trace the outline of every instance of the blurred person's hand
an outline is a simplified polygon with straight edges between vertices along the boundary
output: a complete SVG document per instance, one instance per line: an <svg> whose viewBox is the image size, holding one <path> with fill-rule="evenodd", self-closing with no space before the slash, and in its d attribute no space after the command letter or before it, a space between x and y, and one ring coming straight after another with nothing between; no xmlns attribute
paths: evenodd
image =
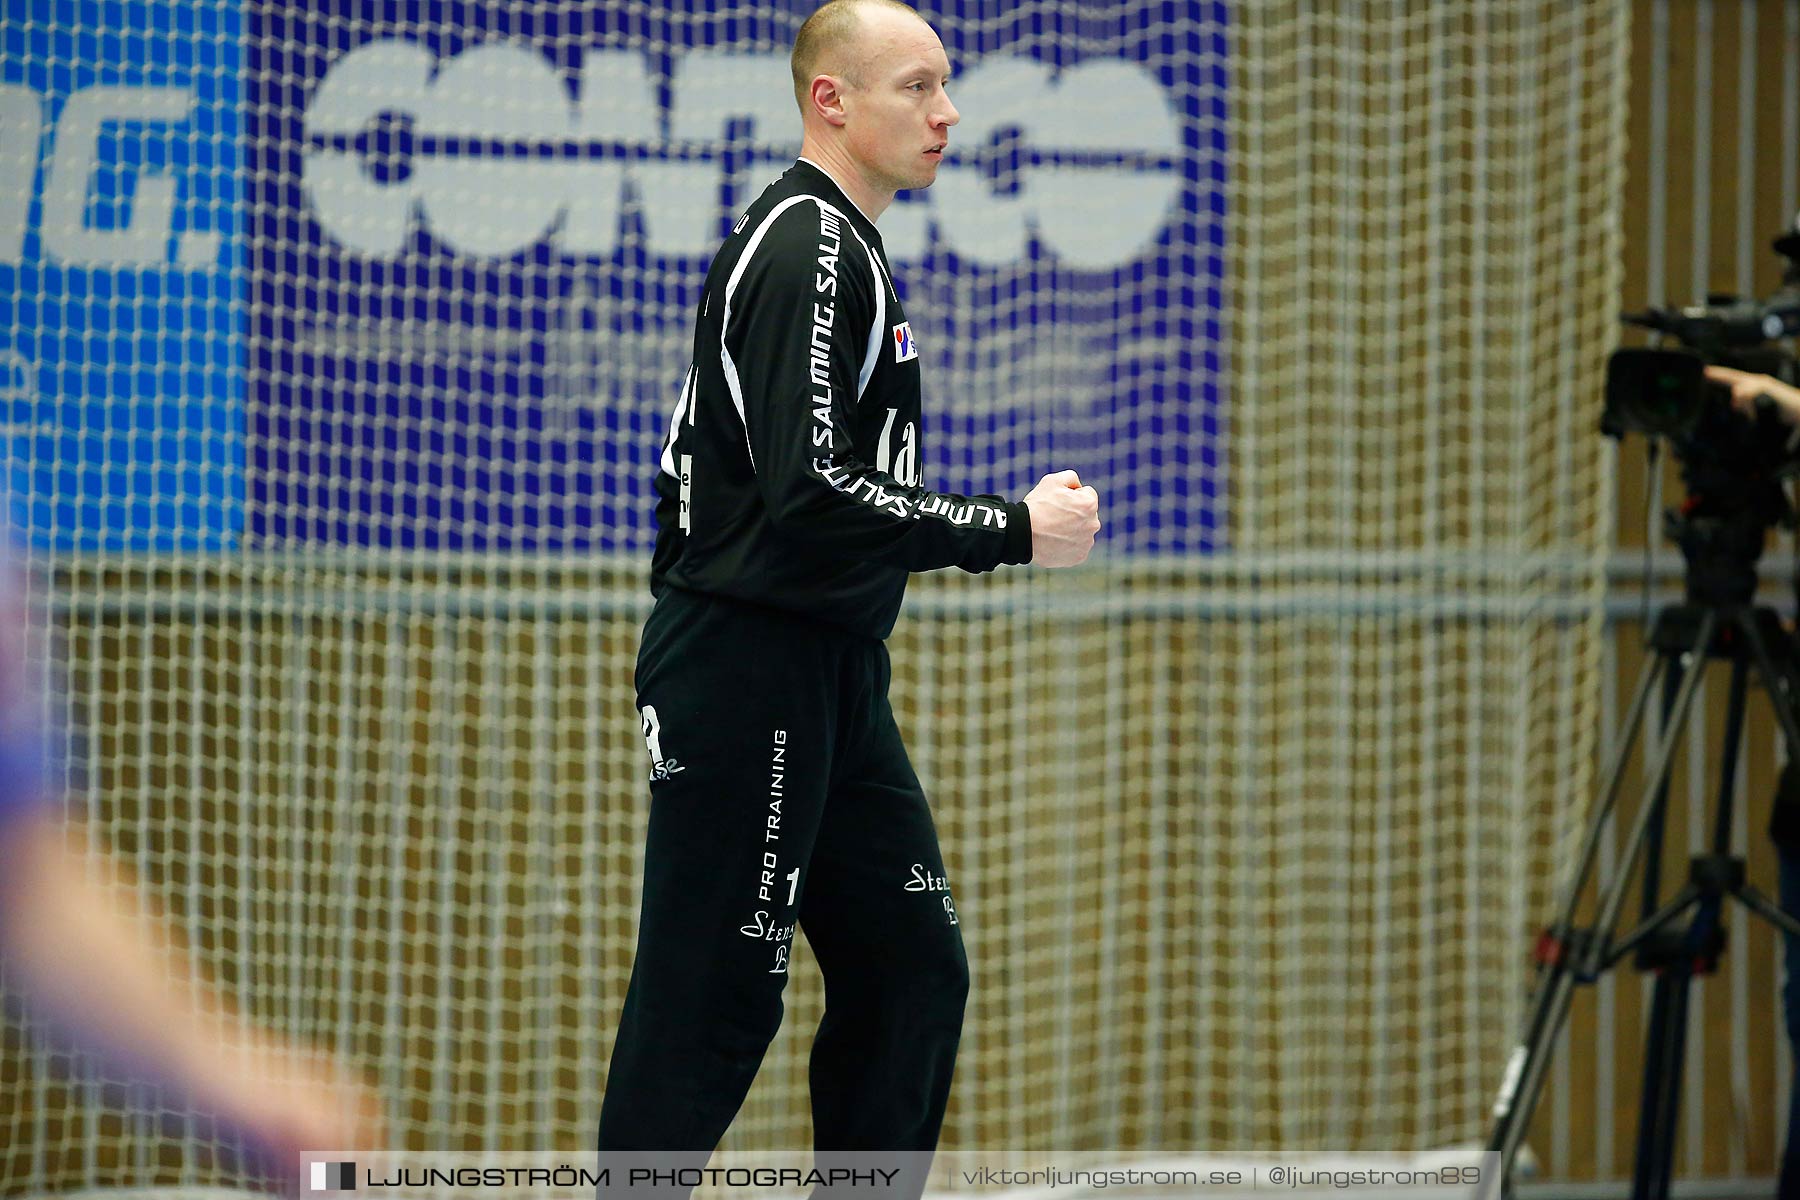
<svg viewBox="0 0 1800 1200"><path fill-rule="evenodd" d="M216 1061L200 1064L192 1082L197 1106L232 1121L288 1170L299 1154L309 1151L383 1149L385 1126L378 1098L370 1085L331 1055L285 1041L251 1027L240 1026L241 1044L223 1049Z"/></svg>
<svg viewBox="0 0 1800 1200"><path fill-rule="evenodd" d="M0 952L34 1012L93 1052L129 1071L173 1088L186 1104L217 1119L267 1159L280 1176L294 1171L302 1151L381 1148L385 1131L380 1105L367 1084L329 1054L288 1040L249 1021L200 975L120 863L73 852L60 819L42 809L0 824Z"/></svg>
<svg viewBox="0 0 1800 1200"><path fill-rule="evenodd" d="M1721 366L1707 365L1704 371L1707 379L1730 388L1732 407L1747 415L1754 415L1757 399L1767 396L1785 422L1800 425L1800 389L1765 374L1754 373Z"/></svg>

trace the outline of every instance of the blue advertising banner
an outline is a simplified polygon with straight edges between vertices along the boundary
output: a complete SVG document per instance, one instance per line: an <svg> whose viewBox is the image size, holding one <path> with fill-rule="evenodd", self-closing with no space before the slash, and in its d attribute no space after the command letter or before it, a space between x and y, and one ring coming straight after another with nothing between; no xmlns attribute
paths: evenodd
<svg viewBox="0 0 1800 1200"><path fill-rule="evenodd" d="M650 477L689 353L694 304L708 259L738 211L793 159L800 135L785 55L812 2L570 6L553 0L366 1L320 8L253 1L244 44L249 307L247 426L249 544L536 551L643 550L653 538ZM950 92L963 113L937 186L899 201L880 222L926 362L925 479L939 488L1021 494L1045 471L1073 467L1106 492L1115 551L1201 553L1217 545L1222 489L1216 347L1223 259L1226 14L1223 4L1119 2L1075 4L924 3L957 72Z"/></svg>
<svg viewBox="0 0 1800 1200"><path fill-rule="evenodd" d="M16 531L40 549L97 551L229 548L243 526L244 293L242 269L239 95L241 23L238 5L210 0L88 3L8 3L0 30L0 410L4 414L11 518Z"/></svg>
<svg viewBox="0 0 1800 1200"><path fill-rule="evenodd" d="M652 541L650 476L689 351L694 305L708 259L737 213L799 148L785 54L811 3L570 6L550 0L361 0L330 6L207 3L30 3L6 11L0 98L0 362L14 519L39 546L83 550L214 549L311 544L458 550L635 551ZM1218 544L1222 487L1216 357L1223 250L1227 14L1222 4L1041 2L922 4L950 50L961 119L936 187L901 198L880 222L927 370L924 478L947 490L1022 493L1045 471L1073 467L1105 491L1115 551L1201 553Z"/></svg>

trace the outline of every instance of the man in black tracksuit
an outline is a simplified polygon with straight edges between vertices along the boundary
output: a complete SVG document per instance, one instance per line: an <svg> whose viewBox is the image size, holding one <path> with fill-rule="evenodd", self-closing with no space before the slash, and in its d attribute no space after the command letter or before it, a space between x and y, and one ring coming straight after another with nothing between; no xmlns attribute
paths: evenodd
<svg viewBox="0 0 1800 1200"><path fill-rule="evenodd" d="M604 1151L711 1151L737 1111L779 1024L792 940L803 931L825 975L826 1007L809 1064L817 1150L932 1150L948 1095L969 978L956 909L924 794L904 750L887 695L891 672L886 647L909 573L952 566L983 573L1003 564L1075 565L1086 557L1098 528L1096 496L1068 471L1047 477L1021 502L929 492L920 483L920 354L874 222L899 189L930 184L957 115L945 92L949 64L933 31L910 10L887 0L835 0L808 20L794 46L795 83L807 130L802 157L747 210L710 265L693 348L657 474L659 534L651 571L656 603L642 636L635 686L651 763L651 805L638 950L607 1082L598 1139Z"/></svg>

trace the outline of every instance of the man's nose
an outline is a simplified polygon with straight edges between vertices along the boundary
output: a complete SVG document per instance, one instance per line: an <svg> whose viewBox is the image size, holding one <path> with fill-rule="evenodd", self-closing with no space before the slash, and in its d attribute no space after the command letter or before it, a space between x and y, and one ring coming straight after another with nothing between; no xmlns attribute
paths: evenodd
<svg viewBox="0 0 1800 1200"><path fill-rule="evenodd" d="M960 114L952 102L946 97L939 115L939 121L946 129L958 124L960 120Z"/></svg>

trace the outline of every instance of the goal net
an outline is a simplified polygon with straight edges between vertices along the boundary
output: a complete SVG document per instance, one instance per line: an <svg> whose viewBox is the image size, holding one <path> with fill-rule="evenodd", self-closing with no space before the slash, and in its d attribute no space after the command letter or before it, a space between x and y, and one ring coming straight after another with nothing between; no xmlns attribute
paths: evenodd
<svg viewBox="0 0 1800 1200"><path fill-rule="evenodd" d="M901 199L880 223L926 364L925 477L944 489L1022 493L1044 472L1074 467L1102 493L1107 531L1085 570L917 578L893 646L896 706L937 817L975 979L945 1145L964 1149L1420 1149L1479 1137L1529 982L1525 951L1591 784L1610 473L1592 422L1619 283L1625 5L1535 0L1360 5L946 0L923 4L949 49L962 118L936 188ZM798 148L784 54L809 4L515 0L331 5L118 2L8 5L0 70L0 367L14 526L40 586L38 645L58 663L71 802L90 838L134 867L207 970L259 1020L352 1057L384 1087L397 1145L424 1150L587 1148L632 958L648 766L630 688L651 537L649 477L685 365L703 268L732 219ZM0 1048L0 1192L219 1179L208 1151L10 1010ZM785 1025L729 1138L740 1149L808 1144L805 1051L822 1006L818 973L798 946Z"/></svg>

